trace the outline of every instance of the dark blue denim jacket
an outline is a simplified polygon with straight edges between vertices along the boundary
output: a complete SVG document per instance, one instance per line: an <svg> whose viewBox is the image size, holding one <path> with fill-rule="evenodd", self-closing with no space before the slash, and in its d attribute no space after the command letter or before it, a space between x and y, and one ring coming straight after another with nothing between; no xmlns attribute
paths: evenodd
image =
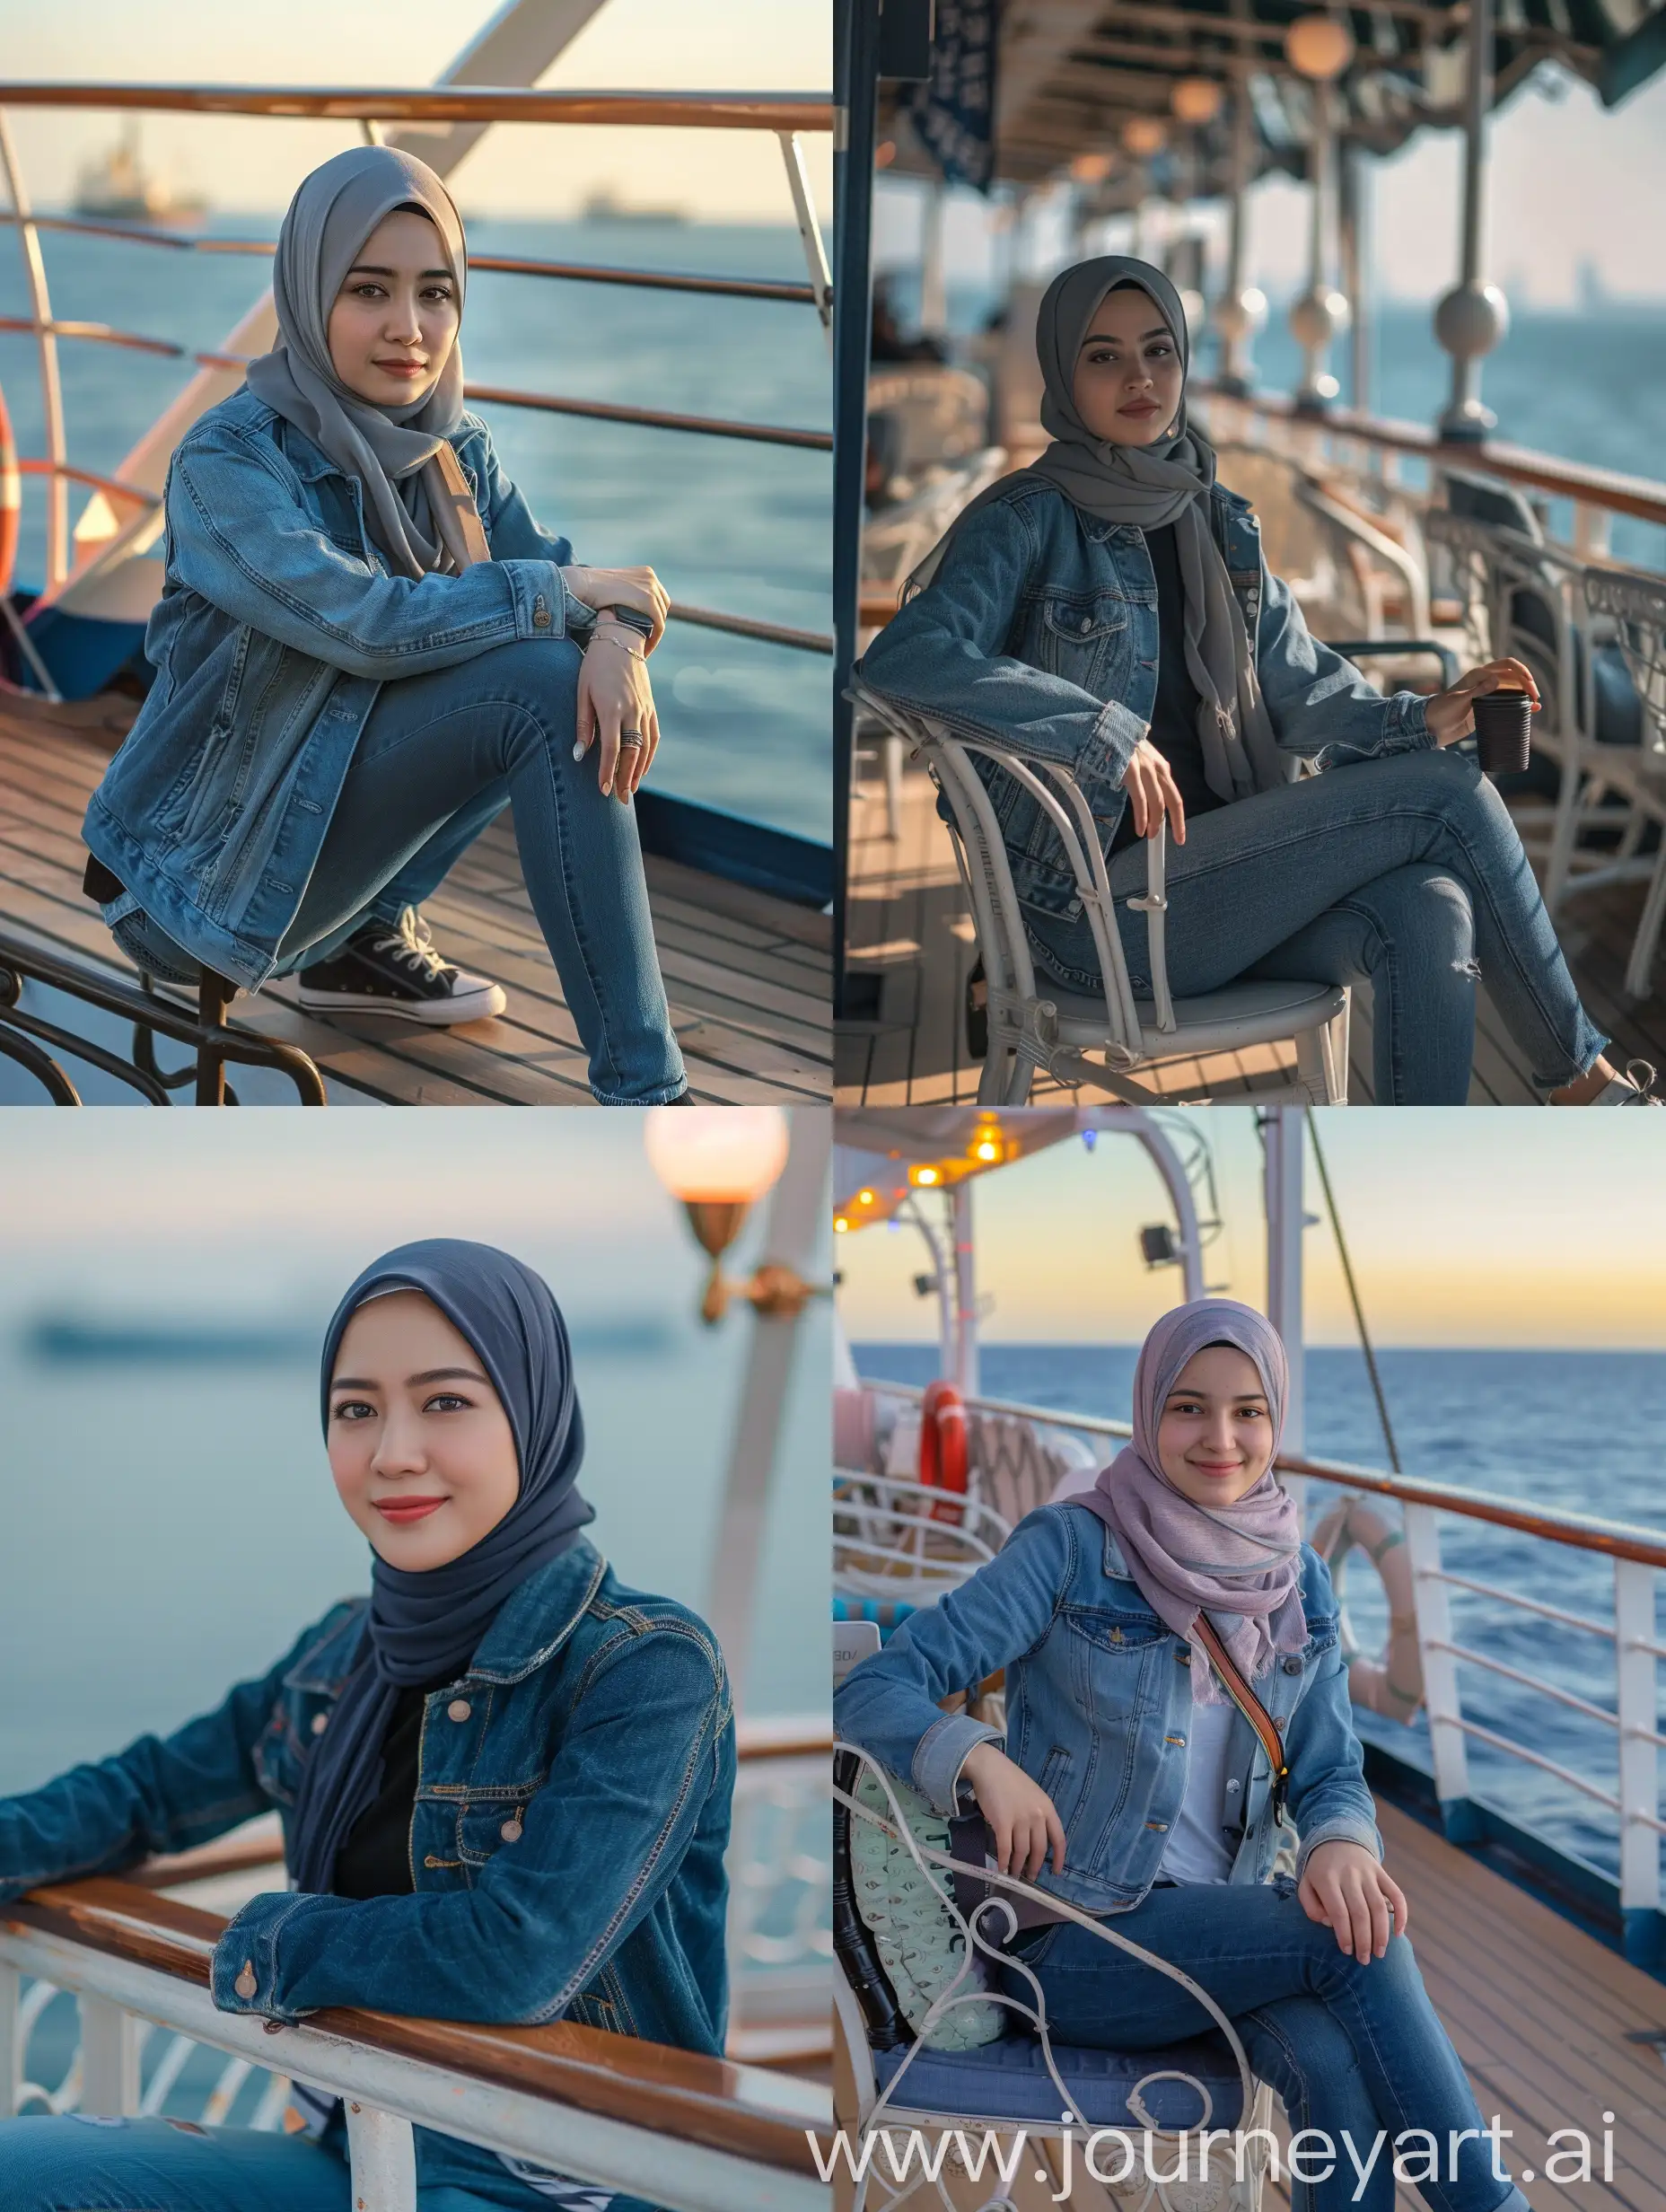
<svg viewBox="0 0 1666 2212"><path fill-rule="evenodd" d="M959 529L937 574L877 635L856 671L874 690L970 738L991 738L1030 758L1070 766L1099 824L1107 855L1127 803L1120 784L1135 748L1148 733L1156 695L1159 631L1155 576L1143 531L1089 517L1052 486L1026 481L981 508ZM1287 585L1267 572L1250 503L1216 485L1209 517L1245 620L1268 715L1293 775L1302 757L1326 767L1433 745L1420 696L1407 691L1385 699L1354 665L1312 637ZM1020 899L1041 911L1074 918L1083 906L1051 824L1033 797L995 764L972 757L991 794Z"/></svg>
<svg viewBox="0 0 1666 2212"><path fill-rule="evenodd" d="M969 1716L941 1712L937 1700L1006 1668L1005 1752L1052 1797L1066 1835L1065 1873L1048 1863L1036 1884L1089 1911L1115 1912L1141 1903L1156 1875L1185 1792L1192 1696L1189 1645L1163 1626L1141 1594L1109 1529L1091 1511L1065 1501L1027 1515L994 1559L939 1601L907 1618L881 1651L850 1672L834 1702L836 1732L917 1786L942 1813L953 1813L960 1768L972 1745L1001 1733ZM1335 1596L1324 1560L1303 1544L1301 1586L1309 1634L1303 1651L1282 1657L1251 1686L1282 1732L1289 1770L1287 1808L1300 1836L1298 1872L1318 1843L1346 1839L1382 1855L1351 1710ZM1271 1878L1279 1843L1267 1756L1248 1721L1235 1712L1227 1752L1229 1823L1223 1839L1235 1852L1231 1881L1259 1883Z"/></svg>
<svg viewBox="0 0 1666 2212"><path fill-rule="evenodd" d="M83 830L89 849L120 878L129 896L105 908L111 923L138 908L206 966L250 989L267 979L315 863L360 732L383 681L452 667L513 640L562 641L593 620L557 573L574 559L568 540L543 531L497 461L486 424L469 413L451 441L477 503L494 558L456 575L396 576L365 527L362 486L246 388L206 413L175 449L165 484L164 589L150 618L145 652L157 672L139 715L90 803Z"/></svg>
<svg viewBox="0 0 1666 2212"><path fill-rule="evenodd" d="M214 1953L212 1988L217 2007L292 2021L328 2006L358 2006L405 2015L512 2025L566 2019L715 2056L723 2051L727 2006L724 1859L736 1765L732 1698L721 1655L708 1628L680 1604L626 1588L583 1539L512 1593L460 1681L427 1697L409 1851L415 1894L360 1900L278 1892L256 1896L229 1924ZM367 1600L339 1603L263 1678L239 1685L214 1713L0 1804L0 1904L42 1883L118 1873L151 1855L188 1849L274 1806L288 1822L304 1757L337 1698L364 1631ZM425 2185L504 2170L495 2155L419 2129L419 2172ZM256 1984L246 1998L233 1986L248 1966Z"/></svg>

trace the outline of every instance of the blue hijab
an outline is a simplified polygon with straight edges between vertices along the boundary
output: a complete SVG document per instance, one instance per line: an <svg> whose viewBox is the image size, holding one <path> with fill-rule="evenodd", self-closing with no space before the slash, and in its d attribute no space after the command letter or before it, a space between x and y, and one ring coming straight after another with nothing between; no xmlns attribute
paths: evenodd
<svg viewBox="0 0 1666 2212"><path fill-rule="evenodd" d="M486 1244L435 1238L400 1246L374 1262L349 1286L328 1328L321 1360L320 1410L328 1434L331 1381L343 1333L356 1309L375 1295L406 1288L420 1292L454 1325L479 1358L508 1418L517 1451L521 1487L514 1505L486 1536L457 1558L424 1573L401 1570L376 1557L365 1637L329 1723L303 1765L290 1841L290 1870L298 1891L328 1892L341 1844L382 1786L383 1747L399 1690L462 1672L505 1599L527 1576L572 1546L594 1511L574 1487L583 1453L583 1432L566 1323L548 1284L517 1260Z"/></svg>

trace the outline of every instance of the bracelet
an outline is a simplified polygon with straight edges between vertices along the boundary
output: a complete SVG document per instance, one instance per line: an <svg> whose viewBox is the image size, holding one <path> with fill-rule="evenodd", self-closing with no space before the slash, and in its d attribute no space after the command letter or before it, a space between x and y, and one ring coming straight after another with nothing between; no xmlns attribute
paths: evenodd
<svg viewBox="0 0 1666 2212"><path fill-rule="evenodd" d="M613 644L629 657L641 661L645 661L645 654L634 649L622 639L611 636L600 630L592 631L592 643L605 642Z"/></svg>

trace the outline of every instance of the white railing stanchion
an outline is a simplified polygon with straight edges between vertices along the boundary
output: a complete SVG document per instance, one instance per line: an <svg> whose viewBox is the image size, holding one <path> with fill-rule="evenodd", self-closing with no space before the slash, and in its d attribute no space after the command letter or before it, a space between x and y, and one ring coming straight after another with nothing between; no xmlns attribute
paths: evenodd
<svg viewBox="0 0 1666 2212"><path fill-rule="evenodd" d="M0 1959L0 2120L13 2118L17 2112L20 2089L23 2079L27 2032L21 2019L22 1975L11 1963Z"/></svg>
<svg viewBox="0 0 1666 2212"><path fill-rule="evenodd" d="M817 311L830 348L833 336L833 294L831 274L811 196L802 141L796 132L782 132L777 134Z"/></svg>
<svg viewBox="0 0 1666 2212"><path fill-rule="evenodd" d="M31 323L37 342L47 456L53 467L47 491L46 579L49 589L61 584L67 575L69 564L68 482L62 471L67 458L59 366L44 262L6 113L0 109L0 162L17 223L18 240L30 294Z"/></svg>
<svg viewBox="0 0 1666 2212"><path fill-rule="evenodd" d="M355 2212L416 2212L416 2194L414 2137L410 2121L356 2100L346 2100L346 2111L352 2176L352 2196Z"/></svg>
<svg viewBox="0 0 1666 2212"><path fill-rule="evenodd" d="M1439 1535L1434 1507L1407 1503L1404 1508L1406 1541L1412 1571L1414 1601L1437 1795L1440 1801L1443 1828L1450 1840L1460 1844L1480 1839L1471 1803L1456 1663L1450 1647L1452 1640L1448 1588L1442 1579Z"/></svg>
<svg viewBox="0 0 1666 2212"><path fill-rule="evenodd" d="M139 2051L141 2023L116 2002L83 1992L79 1996L83 2079L80 2110L93 2116L127 2117L137 2112L140 2100Z"/></svg>
<svg viewBox="0 0 1666 2212"><path fill-rule="evenodd" d="M1656 1673L1654 1576L1652 1569L1637 1561L1615 1560L1615 1589L1620 1839L1620 1900L1626 1955L1648 1967L1657 1962L1660 1944L1661 1833L1659 1826L1658 1698Z"/></svg>

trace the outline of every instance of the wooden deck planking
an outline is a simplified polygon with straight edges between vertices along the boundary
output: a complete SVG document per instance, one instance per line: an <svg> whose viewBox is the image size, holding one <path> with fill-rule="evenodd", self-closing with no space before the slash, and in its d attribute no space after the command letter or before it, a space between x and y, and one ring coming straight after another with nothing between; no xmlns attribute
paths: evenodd
<svg viewBox="0 0 1666 2212"><path fill-rule="evenodd" d="M1559 2126L1584 2129L1596 2152L1591 2183L1529 2183L1525 2191L1536 2208L1567 2207L1567 2212L1666 2212L1666 2072L1653 2049L1625 2041L1628 2031L1666 2029L1666 1984L1637 1970L1565 1918L1396 1807L1378 1803L1388 1863L1408 1897L1411 1940L1431 1998L1467 2069L1485 2122L1497 2111L1507 2129L1507 2164L1542 2175L1548 2134ZM1012 2197L1020 2212L1044 2212L1058 2185L1057 2141L1024 2159ZM1070 2203L1083 2212L1114 2212L1109 2193L1082 2173L1078 2156ZM1614 2112L1614 2178L1600 2179L1601 2113ZM948 2184L955 2212L970 2212L988 2197L963 2180ZM1289 2212L1288 2183L1268 2180L1263 2212ZM1396 2190L1396 2212L1427 2212L1416 2185L1402 2182ZM839 2111L850 2110L849 2081L841 2058ZM848 2188L835 2196L840 2209L850 2202ZM1283 2144L1289 2135L1280 2114L1276 2126Z"/></svg>
<svg viewBox="0 0 1666 2212"><path fill-rule="evenodd" d="M577 1035L525 890L507 816L479 838L425 908L445 955L503 981L511 999L505 1017L444 1031L373 1017L322 1019L301 1013L293 979L238 1000L232 1016L239 1024L306 1049L329 1076L388 1103L592 1103ZM830 970L827 917L652 856L644 865L671 1012L696 1097L712 1102L820 1102L829 1097L831 1051ZM85 857L79 830L87 798L120 733L120 709L98 701L83 710L90 729L62 726L38 715L0 709L0 917L43 943L130 971L79 885Z"/></svg>
<svg viewBox="0 0 1666 2212"><path fill-rule="evenodd" d="M874 1022L843 1025L835 1050L835 1093L837 1103L881 1105L968 1102L975 1100L981 1066L967 1055L961 1010L975 946L946 826L936 816L929 778L913 768L905 773L899 838L886 838L882 791L860 786L853 798L848 925L852 971L881 976L880 1014ZM1628 1000L1622 991L1623 970L1644 887L1639 884L1575 896L1558 924L1570 967L1593 1019L1614 1038L1621 1058L1635 1055L1666 1069L1666 999ZM1243 1102L1292 1080L1294 1049L1270 1045L1138 1073L1138 1080L1171 1097ZM1506 1031L1484 987L1479 996L1469 1104L1537 1104L1526 1056ZM1371 993L1355 988L1351 1024L1349 1097L1355 1103L1373 1102ZM1111 1094L1036 1077L1033 1102L1102 1102Z"/></svg>

